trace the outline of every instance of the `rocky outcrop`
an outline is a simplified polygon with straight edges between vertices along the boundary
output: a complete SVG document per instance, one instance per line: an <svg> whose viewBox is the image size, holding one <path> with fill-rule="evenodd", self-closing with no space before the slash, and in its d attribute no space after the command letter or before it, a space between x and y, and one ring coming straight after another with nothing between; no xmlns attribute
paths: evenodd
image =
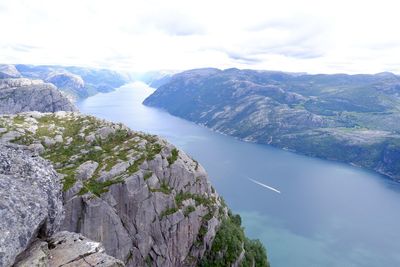
<svg viewBox="0 0 400 267"><path fill-rule="evenodd" d="M23 78L14 79L11 78L7 79L0 79L0 114L10 114L28 111L53 112L60 111L77 111L76 107L64 96L60 93L54 85L46 83L40 80L32 80Z"/></svg>
<svg viewBox="0 0 400 267"><path fill-rule="evenodd" d="M10 266L14 261L17 255L25 250L36 236L50 236L59 229L63 217L62 195L59 176L48 162L24 149L15 145L5 144L0 144L0 251L0 266Z"/></svg>
<svg viewBox="0 0 400 267"><path fill-rule="evenodd" d="M25 78L11 78L9 79L0 79L0 90L22 87L35 86L39 86L44 84L45 83L41 80L33 80Z"/></svg>
<svg viewBox="0 0 400 267"><path fill-rule="evenodd" d="M90 239L103 244L106 253L116 258L128 266L195 266L203 262L209 264L215 259L224 262L225 252L217 253L210 253L215 237L234 232L239 237L230 239L241 244L223 244L228 247L244 247L246 241L241 226L227 223L231 215L222 200L210 184L206 173L202 166L183 152L159 137L133 131L121 124L112 123L76 113L65 112L45 113L32 112L15 115L0 116L0 142L11 142L26 146L52 163L56 171L62 176L63 200L65 216L61 224L61 230L79 233ZM35 262L40 258L46 260L61 257L59 264L73 260L70 266L79 266L80 258L69 257L65 252L52 251L53 244L63 249L64 243L47 238L33 245L28 254L35 256L30 257L24 256L28 262ZM255 260L256 254L241 249L234 259L230 251L230 259L237 264L243 260L250 261ZM84 262L97 262L98 256L81 252L86 256ZM76 244L63 237L68 247L75 250L79 238L72 238ZM103 251L99 245L93 246L95 252ZM265 253L259 257L265 259L263 266L268 266ZM82 251L88 246L83 243ZM208 260L202 260L206 254ZM231 232L230 227L236 228ZM220 228L224 229L222 234Z"/></svg>
<svg viewBox="0 0 400 267"><path fill-rule="evenodd" d="M17 78L21 77L21 75L17 69L16 69L14 65L9 65L1 64L0 67L0 79L7 78Z"/></svg>
<svg viewBox="0 0 400 267"><path fill-rule="evenodd" d="M193 266L211 245L221 219L226 215L227 209L221 204L221 200L210 184L203 168L183 152L158 137L132 131L120 124L114 124L87 116L71 113L60 112L53 114L29 113L0 117L0 125L4 130L0 138L26 145L34 150L40 145L43 149L41 155L51 161L58 172L63 175L63 181L65 217L60 229L78 233L103 244L107 253L123 261L128 266L144 266L148 264L155 266ZM62 136L64 143L50 142L57 136ZM11 132L24 134L9 137Z"/></svg>
<svg viewBox="0 0 400 267"><path fill-rule="evenodd" d="M73 74L69 72L52 72L54 73L50 73L48 77L46 78L46 82L52 83L53 84L60 90L71 96L74 100L87 97L89 96L89 91L85 88L85 84L83 80L80 76Z"/></svg>
<svg viewBox="0 0 400 267"><path fill-rule="evenodd" d="M88 239L80 234L63 231L62 232L58 232L46 240L35 240L27 250L23 254L19 255L20 260L13 265L16 267L46 266L55 267L61 266L66 267L91 266L104 267L120 267L125 265L122 262L106 254L103 246L99 243Z"/></svg>
<svg viewBox="0 0 400 267"><path fill-rule="evenodd" d="M0 144L0 266L22 266L26 267L37 266L98 266L109 267L124 266L122 262L106 254L103 246L99 242L94 242L79 234L67 232L58 232L63 219L63 212L61 182L59 176L55 171L50 163L39 156L30 152L27 147L10 144Z"/></svg>

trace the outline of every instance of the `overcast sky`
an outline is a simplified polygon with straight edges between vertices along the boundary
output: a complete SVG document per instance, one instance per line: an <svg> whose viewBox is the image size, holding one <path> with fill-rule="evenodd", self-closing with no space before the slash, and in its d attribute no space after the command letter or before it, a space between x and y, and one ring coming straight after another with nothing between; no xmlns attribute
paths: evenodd
<svg viewBox="0 0 400 267"><path fill-rule="evenodd" d="M56 64L101 67L137 71L164 69L179 70L202 67L227 68L231 67L321 73L343 72L348 73L371 73L390 71L400 74L400 4L398 0L378 0L374 1L342 0L291 0L258 1L252 0L205 0L197 1L183 0L147 0L139 1L125 0L0 0L0 23L1 27L0 50L0 63Z"/></svg>

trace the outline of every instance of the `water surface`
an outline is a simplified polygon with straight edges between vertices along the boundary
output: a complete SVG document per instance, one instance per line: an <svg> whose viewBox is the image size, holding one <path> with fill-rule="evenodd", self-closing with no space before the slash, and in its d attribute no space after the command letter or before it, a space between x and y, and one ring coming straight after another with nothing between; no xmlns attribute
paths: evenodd
<svg viewBox="0 0 400 267"><path fill-rule="evenodd" d="M90 114L116 122L122 122L133 129L163 136L199 161L206 168L212 183L233 210L241 215L248 236L260 239L267 248L270 261L273 267L351 266L400 266L400 185L377 174L344 164L326 161L299 155L267 146L242 142L230 137L215 133L203 127L170 115L163 111L143 106L142 101L154 90L141 83L136 83L121 87L115 92L95 95L78 104L81 112ZM280 190L280 194L252 182L250 178Z"/></svg>

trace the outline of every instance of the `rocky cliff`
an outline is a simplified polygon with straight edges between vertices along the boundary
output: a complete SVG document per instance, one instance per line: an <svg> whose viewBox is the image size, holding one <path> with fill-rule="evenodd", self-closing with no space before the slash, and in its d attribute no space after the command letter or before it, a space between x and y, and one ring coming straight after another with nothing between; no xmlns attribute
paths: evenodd
<svg viewBox="0 0 400 267"><path fill-rule="evenodd" d="M57 232L60 228L63 217L62 195L60 178L49 162L30 152L26 147L9 144L0 144L0 266L22 266L26 267L35 266L83 266L82 261L95 265L104 266L123 266L121 262L105 254L101 245L78 234L66 232Z"/></svg>
<svg viewBox="0 0 400 267"><path fill-rule="evenodd" d="M61 229L82 234L88 238L103 244L106 253L117 258L128 266L236 266L240 264L244 266L268 266L265 253L261 244L248 240L244 235L238 219L230 213L221 199L212 187L202 166L183 152L159 137L133 131L120 124L115 124L75 113L59 112L54 114L26 113L15 115L4 115L0 117L0 141L21 144L50 161L61 178L65 216L61 223ZM42 245L35 243L35 250ZM51 247L52 241L48 241Z"/></svg>
<svg viewBox="0 0 400 267"><path fill-rule="evenodd" d="M34 80L23 78L8 78L4 79L0 79L0 114L7 114L28 111L53 112L60 111L77 111L76 107L64 96L60 93L54 85L46 83L40 80Z"/></svg>
<svg viewBox="0 0 400 267"><path fill-rule="evenodd" d="M347 75L343 74L327 75L313 75L281 72L229 69L225 70L211 69L198 69L176 74L144 101L146 105L162 108L173 114L206 126L216 131L231 135L247 141L273 145L313 156L352 163L368 168L400 180L400 142L400 111L400 77L390 73L382 73L374 75Z"/></svg>
<svg viewBox="0 0 400 267"><path fill-rule="evenodd" d="M19 72L14 65L10 65L2 64L4 65L0 65L0 79L9 78L19 78L23 76L19 73Z"/></svg>
<svg viewBox="0 0 400 267"><path fill-rule="evenodd" d="M54 73L50 73L46 79L46 82L52 83L53 84L60 90L64 92L68 95L74 100L75 100L88 97L90 94L86 88L85 89L85 84L83 80L80 76L67 72L56 72Z"/></svg>

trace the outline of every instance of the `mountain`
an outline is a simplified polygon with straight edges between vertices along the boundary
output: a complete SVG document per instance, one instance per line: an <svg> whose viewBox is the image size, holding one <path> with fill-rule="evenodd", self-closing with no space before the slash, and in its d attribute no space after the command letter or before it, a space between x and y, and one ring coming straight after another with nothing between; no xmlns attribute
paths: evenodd
<svg viewBox="0 0 400 267"><path fill-rule="evenodd" d="M400 104L400 77L391 73L381 73L373 75L320 74L312 75L301 73L289 73L274 71L264 71L229 69L225 70L213 69L197 69L187 71L174 75L167 83L160 87L143 102L147 105L164 109L172 114L206 126L216 131L237 137L246 141L269 144L308 155L360 165L396 179L400 179Z"/></svg>
<svg viewBox="0 0 400 267"><path fill-rule="evenodd" d="M47 82L54 84L57 88L73 98L83 99L89 96L89 93L85 87L85 83L81 77L77 75L67 72L53 72L55 73L50 73L46 79L46 83Z"/></svg>
<svg viewBox="0 0 400 267"><path fill-rule="evenodd" d="M9 78L20 78L21 76L21 75L15 67L14 65L0 65L0 79Z"/></svg>
<svg viewBox="0 0 400 267"><path fill-rule="evenodd" d="M82 234L84 242L90 242L87 238L103 244L106 254L98 257L115 257L118 261L110 259L116 264L100 266L120 266L119 261L128 266L268 266L264 248L259 242L250 240L245 237L239 216L231 213L209 182L206 172L200 164L182 151L159 137L133 131L121 124L116 124L77 113L68 112L46 113L34 112L0 116L0 143L12 143L23 148L27 154L20 152L12 154L22 166L28 166L33 154L42 166L35 167L31 173L32 178L21 172L19 166L6 167L9 175L21 180L10 193L8 186L0 187L0 195L13 194L12 201L21 201L21 212L17 212L18 206L0 210L10 218L19 222L18 228L15 224L8 224L3 228L11 229L8 240L19 250L11 250L0 238L0 249L6 250L7 263L11 263L16 258L24 260L26 253L16 256L22 249L34 250L40 254L37 243L32 243L36 238L53 253L54 245L64 246L65 241L75 252L80 249L73 244L79 237L68 237L73 232ZM82 253L78 261L93 255ZM29 208L30 203L38 203L34 210ZM25 196L25 190L32 190L33 194ZM101 246L97 242L95 246L102 253ZM32 187L22 180L27 178ZM62 255L62 246L57 255Z"/></svg>
<svg viewBox="0 0 400 267"><path fill-rule="evenodd" d="M99 264L104 267L123 266L122 262L104 253L104 249L99 243L94 242L79 234L64 231L58 232L63 216L62 191L59 177L49 162L30 152L26 147L9 144L0 144L0 190L1 204L0 231L2 235L0 239L0 266L15 266L19 267L42 266L84 266L86 262L92 266Z"/></svg>
<svg viewBox="0 0 400 267"><path fill-rule="evenodd" d="M64 111L77 111L76 107L52 84L46 83L40 80L32 80L24 78L7 78L5 79L0 79L0 114L16 113L20 112L29 111L49 112Z"/></svg>
<svg viewBox="0 0 400 267"><path fill-rule="evenodd" d="M122 74L111 70L88 68L68 66L57 66L55 65L43 66L28 65L20 64L14 65L0 65L0 78L16 78L23 77L31 79L39 79L53 84L70 97L71 99L76 100L82 99L100 92L109 92L121 86L127 82L127 78Z"/></svg>
<svg viewBox="0 0 400 267"><path fill-rule="evenodd" d="M164 70L160 70L158 71L151 71L140 73L139 72L133 73L127 73L127 75L131 81L140 81L147 84L153 88L157 88L164 84L168 82L171 77L175 74L179 72L180 71Z"/></svg>
<svg viewBox="0 0 400 267"><path fill-rule="evenodd" d="M157 88L167 83L173 75L177 73L177 71L154 71L152 72L148 72L144 74L141 78L142 81L146 83L150 86L154 88Z"/></svg>

